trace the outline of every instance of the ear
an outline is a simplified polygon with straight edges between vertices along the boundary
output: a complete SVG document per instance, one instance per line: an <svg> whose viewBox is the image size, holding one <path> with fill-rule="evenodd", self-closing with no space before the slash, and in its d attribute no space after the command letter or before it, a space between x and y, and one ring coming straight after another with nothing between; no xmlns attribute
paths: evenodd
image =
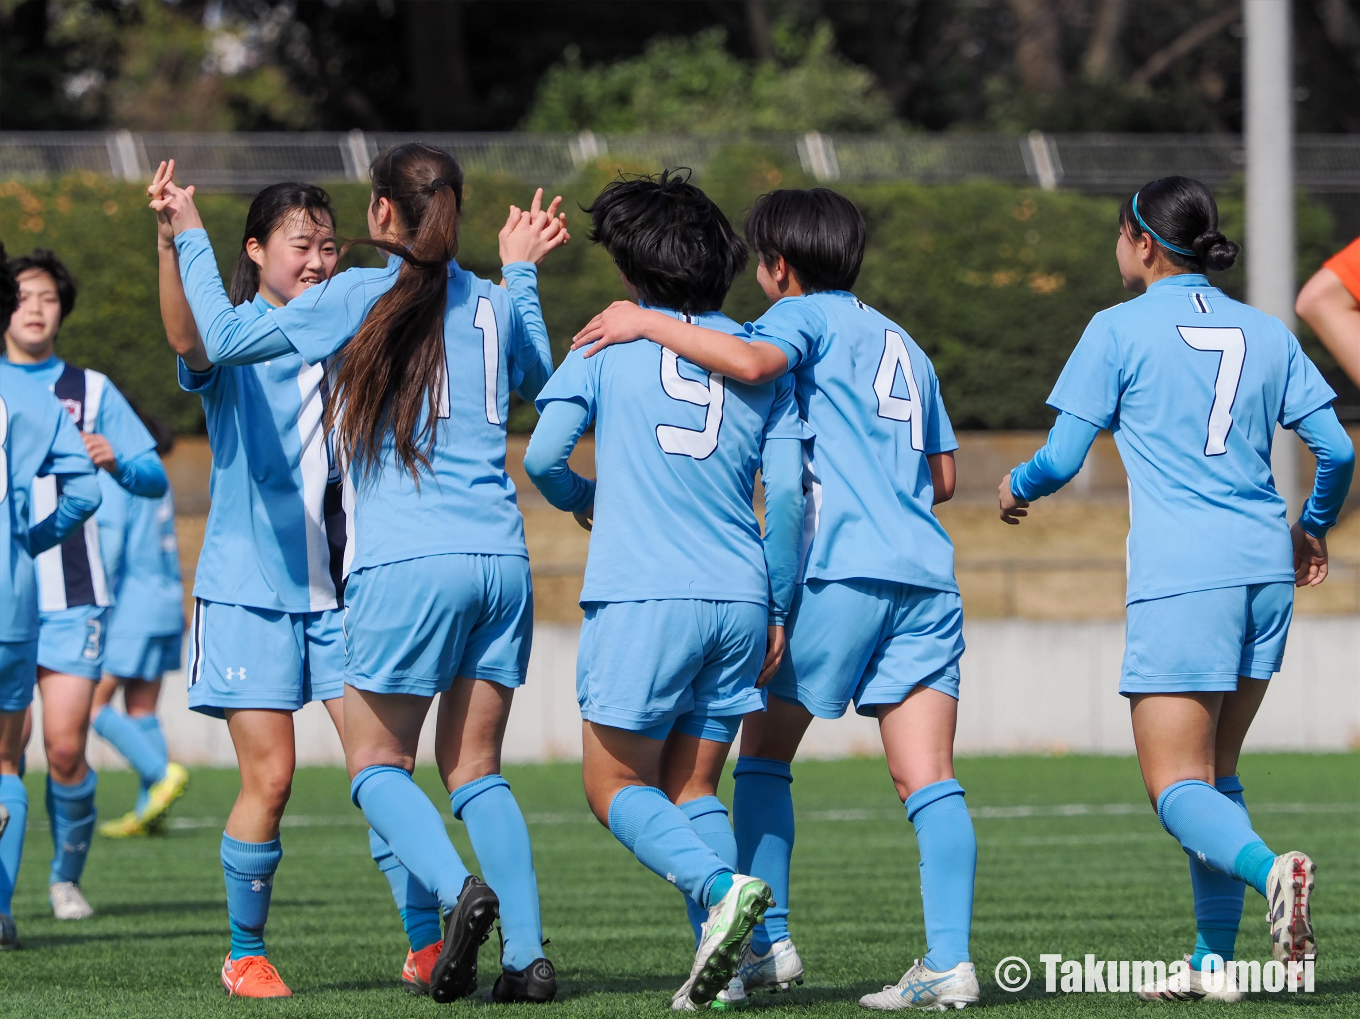
<svg viewBox="0 0 1360 1019"><path fill-rule="evenodd" d="M379 197L373 207L374 221L385 234L393 231L396 223L396 211L390 199L383 197Z"/></svg>
<svg viewBox="0 0 1360 1019"><path fill-rule="evenodd" d="M258 267L262 268L264 259L264 249L257 239L252 237L247 240L245 247L246 254Z"/></svg>

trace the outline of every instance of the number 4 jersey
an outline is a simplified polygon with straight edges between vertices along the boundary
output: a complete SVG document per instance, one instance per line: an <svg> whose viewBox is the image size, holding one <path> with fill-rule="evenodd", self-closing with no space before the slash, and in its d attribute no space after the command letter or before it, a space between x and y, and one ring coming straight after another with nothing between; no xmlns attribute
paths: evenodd
<svg viewBox="0 0 1360 1019"><path fill-rule="evenodd" d="M540 410L553 401L570 401L585 407L595 425L597 482L590 553L581 597L581 603L679 599L768 603L769 585L760 528L751 501L765 439L802 439L808 433L798 416L788 377L759 386L745 385L705 371L648 340L610 346L590 359L572 351L537 397ZM663 309L654 309L710 329L740 336L741 326L717 312L685 316Z"/></svg>
<svg viewBox="0 0 1360 1019"><path fill-rule="evenodd" d="M771 343L784 351L796 380L796 399L802 416L815 434L805 474L804 578L821 580L878 579L938 590L956 591L952 542L933 512L934 491L927 457L958 448L929 358L902 328L846 291L828 291L781 299L748 329L750 340Z"/></svg>
<svg viewBox="0 0 1360 1019"><path fill-rule="evenodd" d="M1284 500L1275 488L1269 457L1276 425L1292 426L1336 397L1283 322L1226 296L1201 274L1183 274L1157 281L1142 296L1096 314L1073 351L1047 403L1113 432L1130 484L1129 603L1214 588L1293 580L1292 553Z"/></svg>

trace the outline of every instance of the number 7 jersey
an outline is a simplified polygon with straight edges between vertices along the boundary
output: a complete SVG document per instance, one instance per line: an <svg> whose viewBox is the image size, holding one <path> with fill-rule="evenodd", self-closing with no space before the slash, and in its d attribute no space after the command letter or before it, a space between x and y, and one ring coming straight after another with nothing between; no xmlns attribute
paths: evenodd
<svg viewBox="0 0 1360 1019"><path fill-rule="evenodd" d="M815 435L805 469L804 580L876 579L956 593L952 542L933 512L934 494L928 456L957 449L932 362L905 330L846 291L826 291L780 300L748 329L749 339L773 344L785 353L796 381L796 398L801 415Z"/></svg>
<svg viewBox="0 0 1360 1019"><path fill-rule="evenodd" d="M1128 603L1196 591L1293 580L1292 551L1284 500L1275 487L1271 469L1271 444L1277 423L1289 428L1336 397L1282 321L1229 298L1200 274L1181 274L1155 282L1144 295L1096 314L1072 353L1047 403L1113 433L1130 483L1129 579Z"/></svg>

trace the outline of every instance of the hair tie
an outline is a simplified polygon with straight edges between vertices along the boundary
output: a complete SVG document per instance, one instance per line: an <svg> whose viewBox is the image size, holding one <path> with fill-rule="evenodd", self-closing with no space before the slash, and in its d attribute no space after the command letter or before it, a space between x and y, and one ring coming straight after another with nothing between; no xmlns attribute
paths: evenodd
<svg viewBox="0 0 1360 1019"><path fill-rule="evenodd" d="M1194 258L1198 258L1195 252L1169 243L1149 227L1139 212L1137 203L1140 192L1136 192L1132 200L1132 211L1143 230L1164 247L1175 253Z"/></svg>
<svg viewBox="0 0 1360 1019"><path fill-rule="evenodd" d="M429 190L431 195L435 194L442 187L447 186L451 187L450 181L442 177L437 177L429 184Z"/></svg>

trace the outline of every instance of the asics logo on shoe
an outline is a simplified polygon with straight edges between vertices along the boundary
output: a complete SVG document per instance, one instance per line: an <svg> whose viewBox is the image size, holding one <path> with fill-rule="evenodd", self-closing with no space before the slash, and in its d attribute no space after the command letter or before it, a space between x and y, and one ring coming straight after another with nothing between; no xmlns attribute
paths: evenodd
<svg viewBox="0 0 1360 1019"><path fill-rule="evenodd" d="M238 669L229 668L226 669L226 680L229 681L236 679L243 681L246 679L246 668L242 667Z"/></svg>
<svg viewBox="0 0 1360 1019"><path fill-rule="evenodd" d="M950 975L928 980L919 979L899 991L904 1000L908 998L913 1002L918 1002L930 997L934 997L934 992L936 988L950 981Z"/></svg>

